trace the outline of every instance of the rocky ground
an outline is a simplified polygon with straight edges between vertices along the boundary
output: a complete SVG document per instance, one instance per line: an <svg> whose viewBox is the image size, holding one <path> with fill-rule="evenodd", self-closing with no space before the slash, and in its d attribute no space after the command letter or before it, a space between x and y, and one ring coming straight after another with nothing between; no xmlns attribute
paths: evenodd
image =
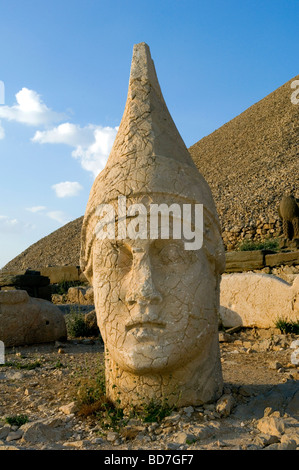
<svg viewBox="0 0 299 470"><path fill-rule="evenodd" d="M296 335L282 335L279 330L242 329L235 332L219 332L224 382L224 394L217 403L175 410L161 421L146 423L135 417L119 427L117 422L108 429L100 414L87 416L80 414L78 398L83 387L102 370L103 356L103 344L99 338L70 339L65 343L54 343L6 349L5 364L0 367L0 449L67 450L210 450L243 450L274 449L299 450L299 369L294 363L294 341L299 339ZM26 417L27 423L18 422L15 418Z"/></svg>

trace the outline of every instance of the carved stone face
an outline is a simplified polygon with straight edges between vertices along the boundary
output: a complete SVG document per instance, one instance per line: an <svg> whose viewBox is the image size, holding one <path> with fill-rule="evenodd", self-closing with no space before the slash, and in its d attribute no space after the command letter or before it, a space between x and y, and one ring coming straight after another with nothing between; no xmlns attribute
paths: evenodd
<svg viewBox="0 0 299 470"><path fill-rule="evenodd" d="M114 361L124 370L137 374L175 370L201 354L205 354L205 345L215 328L217 320L215 300L216 276L203 248L197 251L188 251L184 249L184 240L166 239L149 240L151 239L101 240L95 239L93 251L93 284L98 322L105 345Z"/></svg>

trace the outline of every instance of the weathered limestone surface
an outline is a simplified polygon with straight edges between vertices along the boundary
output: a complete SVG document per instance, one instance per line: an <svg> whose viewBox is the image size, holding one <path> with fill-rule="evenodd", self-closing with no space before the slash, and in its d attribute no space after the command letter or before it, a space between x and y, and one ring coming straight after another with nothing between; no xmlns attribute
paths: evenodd
<svg viewBox="0 0 299 470"><path fill-rule="evenodd" d="M143 43L134 46L127 101L122 121L106 166L96 179L92 187L83 222L81 248L81 267L85 275L94 288L95 304L98 323L105 346L107 396L114 401L120 400L122 406L139 405L152 399L161 401L164 397L180 406L193 405L216 400L222 393L222 375L219 351L218 332L219 288L220 276L224 269L225 259L218 218L209 186L197 169L170 115L162 95L148 46ZM118 215L117 197L126 196L128 209L134 204L142 203L149 213L150 204L178 204L182 209L184 204L204 204L203 249L189 251L184 249L183 239L133 239L127 235L125 239L116 231L114 240L96 238L96 229L99 217L96 211L99 204L110 204Z"/></svg>
<svg viewBox="0 0 299 470"><path fill-rule="evenodd" d="M278 318L296 322L299 318L299 274L295 279L293 284L289 284L283 280L273 275L250 273L235 273L222 275L220 290L220 315L222 323L226 327L232 327L240 325L247 327L252 327L267 328L274 327L275 323Z"/></svg>
<svg viewBox="0 0 299 470"><path fill-rule="evenodd" d="M31 298L26 291L20 290L12 290L8 291L0 291L0 340L3 341L6 347L18 346L19 345L47 342L66 339L67 334L65 322L64 318L59 309L50 302L43 299Z"/></svg>

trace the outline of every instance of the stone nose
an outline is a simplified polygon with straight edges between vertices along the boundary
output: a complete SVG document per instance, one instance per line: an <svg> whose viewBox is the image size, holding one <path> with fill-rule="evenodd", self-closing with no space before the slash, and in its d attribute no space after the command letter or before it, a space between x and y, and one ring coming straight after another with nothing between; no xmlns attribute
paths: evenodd
<svg viewBox="0 0 299 470"><path fill-rule="evenodd" d="M152 271L150 264L149 256L143 256L136 259L133 264L132 274L129 285L129 288L126 295L126 302L130 305L134 305L136 302L142 305L153 304L159 304L162 300L162 296L156 288L153 280Z"/></svg>

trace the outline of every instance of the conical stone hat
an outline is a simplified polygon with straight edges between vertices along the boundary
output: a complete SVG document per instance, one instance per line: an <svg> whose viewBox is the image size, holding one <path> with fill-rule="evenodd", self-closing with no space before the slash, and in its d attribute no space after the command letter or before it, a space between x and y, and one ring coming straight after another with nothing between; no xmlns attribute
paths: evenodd
<svg viewBox="0 0 299 470"><path fill-rule="evenodd" d="M120 196L133 197L152 194L171 195L175 198L182 198L185 202L203 204L204 210L204 217L210 222L205 225L205 231L210 230L217 238L215 249L216 256L221 258L221 266L223 266L223 249L218 218L210 187L196 167L175 125L164 100L157 77L155 68L148 45L144 43L134 45L127 99L123 116L111 151L105 167L95 180L92 186L83 222L81 240L81 267L88 277L87 268L90 263L92 246L95 235L95 227L98 221L95 211L99 204L109 204ZM208 240L214 236L206 236Z"/></svg>

